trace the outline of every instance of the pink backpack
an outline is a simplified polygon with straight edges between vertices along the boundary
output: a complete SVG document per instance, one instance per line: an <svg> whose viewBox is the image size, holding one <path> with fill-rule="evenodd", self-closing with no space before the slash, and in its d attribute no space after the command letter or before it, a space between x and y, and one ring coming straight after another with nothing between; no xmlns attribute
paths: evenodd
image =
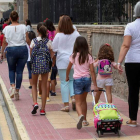
<svg viewBox="0 0 140 140"><path fill-rule="evenodd" d="M102 75L111 75L112 73L112 64L110 60L106 59L101 59L103 60L99 60L98 71L99 74Z"/></svg>

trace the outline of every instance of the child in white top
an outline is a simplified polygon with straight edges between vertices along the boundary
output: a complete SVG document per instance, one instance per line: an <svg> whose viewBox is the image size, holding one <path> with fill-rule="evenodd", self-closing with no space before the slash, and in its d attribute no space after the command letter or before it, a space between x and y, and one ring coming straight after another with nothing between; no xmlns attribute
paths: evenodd
<svg viewBox="0 0 140 140"><path fill-rule="evenodd" d="M79 118L78 124L77 125L77 129L81 129L82 127L82 122L84 126L90 125L89 124L86 119L87 111L87 105L86 98L89 91L90 93L91 87L91 78L92 76L93 83L94 81L95 90L98 90L96 82L96 78L95 73L93 66L93 59L89 52L89 50L87 42L85 38L81 36L77 38L75 43L73 53L70 57L70 61L67 69L66 76L66 81L69 81L69 74L73 64L74 66L74 76L73 74L74 80L74 91L76 103L76 108ZM90 73L91 73L91 77L90 77Z"/></svg>
<svg viewBox="0 0 140 140"><path fill-rule="evenodd" d="M110 66L109 66L112 70L112 67L116 69L117 69L117 65L114 61L114 55L112 47L108 44L107 43L101 46L99 51L97 60L94 62L94 66L96 67L100 65L99 64L101 60L108 60L109 63L110 61ZM106 92L108 101L108 103L112 103L112 97L111 90L113 85L113 81L112 74L108 75L103 75L99 74L99 73L98 71L97 80L97 85L100 90L101 90L105 87L106 88ZM95 98L95 101L97 104L100 98L100 96L102 92L100 91L98 91ZM99 71L99 66L98 68Z"/></svg>
<svg viewBox="0 0 140 140"><path fill-rule="evenodd" d="M41 75L41 77L42 83L41 81L42 86L41 84L42 90L42 105L40 111L40 115L45 115L45 111L46 99L46 88L48 76L48 74L50 70L50 67L49 70L47 66L45 69L46 71L45 73L36 73L38 74L34 73L33 69L34 70L35 69L33 63L32 66L32 91L33 101L34 103L32 112L31 112L33 115L37 113L37 109L39 108L37 101L37 83L39 74ZM43 42L42 41L47 39L47 34L46 36L47 29L44 25L44 23L39 23L37 27L38 35L39 36L35 39L39 42L39 41ZM46 44L50 52L51 56L53 56L53 54L51 46L51 41L48 41L47 44ZM31 50L31 59L33 54L32 53L33 48L35 47L35 43L33 39L30 46ZM39 66L38 69L40 68Z"/></svg>

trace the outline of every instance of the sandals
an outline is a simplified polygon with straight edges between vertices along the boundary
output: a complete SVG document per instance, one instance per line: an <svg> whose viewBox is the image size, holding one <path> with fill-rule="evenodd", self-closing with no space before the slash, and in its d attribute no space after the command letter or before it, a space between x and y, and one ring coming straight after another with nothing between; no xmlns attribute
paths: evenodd
<svg viewBox="0 0 140 140"><path fill-rule="evenodd" d="M9 91L11 92L10 97L10 98L14 98L15 92L15 87L10 87Z"/></svg>
<svg viewBox="0 0 140 140"><path fill-rule="evenodd" d="M130 120L126 122L127 125L132 127L136 127L137 126L137 122L135 121Z"/></svg>
<svg viewBox="0 0 140 140"><path fill-rule="evenodd" d="M19 100L19 92L15 92L15 99L16 101Z"/></svg>
<svg viewBox="0 0 140 140"><path fill-rule="evenodd" d="M62 108L61 111L65 112L69 112L69 106L66 106Z"/></svg>
<svg viewBox="0 0 140 140"><path fill-rule="evenodd" d="M88 126L89 124L90 123L85 120L83 120L83 126Z"/></svg>
<svg viewBox="0 0 140 140"><path fill-rule="evenodd" d="M76 108L75 99L72 99L72 107L73 111L76 111Z"/></svg>
<svg viewBox="0 0 140 140"><path fill-rule="evenodd" d="M81 129L82 127L82 123L84 119L84 115L80 115L79 118L79 120L77 124L77 129Z"/></svg>

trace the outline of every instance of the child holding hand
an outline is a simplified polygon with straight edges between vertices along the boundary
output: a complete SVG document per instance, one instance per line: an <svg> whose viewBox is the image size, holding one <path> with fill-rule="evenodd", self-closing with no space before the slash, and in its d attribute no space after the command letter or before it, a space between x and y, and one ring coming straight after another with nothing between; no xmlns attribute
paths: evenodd
<svg viewBox="0 0 140 140"><path fill-rule="evenodd" d="M117 68L117 63L114 62L114 55L112 47L108 44L107 43L103 45L100 48L96 62L94 62L94 67L98 67L98 73L96 81L97 79L97 85L99 89L100 90L102 90L105 86L106 90L106 91L108 103L112 103L112 95L111 93L112 87L114 83L113 84L112 72L112 68L118 69ZM102 91L98 91L96 94L95 99L96 104L97 104L100 98L101 92L102 94Z"/></svg>
<svg viewBox="0 0 140 140"><path fill-rule="evenodd" d="M87 104L86 100L88 92L92 91L91 90L91 78L92 78L94 85L94 89L97 90L98 90L96 82L95 71L94 72L93 62L94 62L92 57L89 52L89 48L86 39L83 37L81 36L77 38L75 43L73 53L70 57L70 61L67 69L66 76L66 81L69 81L69 74L73 64L74 66L74 76L73 74L74 80L74 91L76 103L76 107L77 113L79 117L79 120L77 124L77 129L81 129L82 127L82 122L84 126L90 125L89 124L86 119L87 111ZM91 77L90 75L91 72Z"/></svg>

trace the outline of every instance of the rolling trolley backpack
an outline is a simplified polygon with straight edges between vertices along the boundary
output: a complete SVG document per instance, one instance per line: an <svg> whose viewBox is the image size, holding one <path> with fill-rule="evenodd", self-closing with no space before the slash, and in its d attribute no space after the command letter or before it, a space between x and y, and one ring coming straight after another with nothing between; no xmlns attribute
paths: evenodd
<svg viewBox="0 0 140 140"><path fill-rule="evenodd" d="M106 91L104 90L99 90L103 92L104 92L105 97L106 101L106 103L97 103L95 106L94 90L90 91L92 92L93 100L94 108L93 106L94 121L94 125L97 130L98 136L101 137L104 133L108 133L113 132L119 136L120 136L121 125L122 125L123 120L120 115L120 114L117 109L115 105L114 104L110 104L107 102Z"/></svg>

